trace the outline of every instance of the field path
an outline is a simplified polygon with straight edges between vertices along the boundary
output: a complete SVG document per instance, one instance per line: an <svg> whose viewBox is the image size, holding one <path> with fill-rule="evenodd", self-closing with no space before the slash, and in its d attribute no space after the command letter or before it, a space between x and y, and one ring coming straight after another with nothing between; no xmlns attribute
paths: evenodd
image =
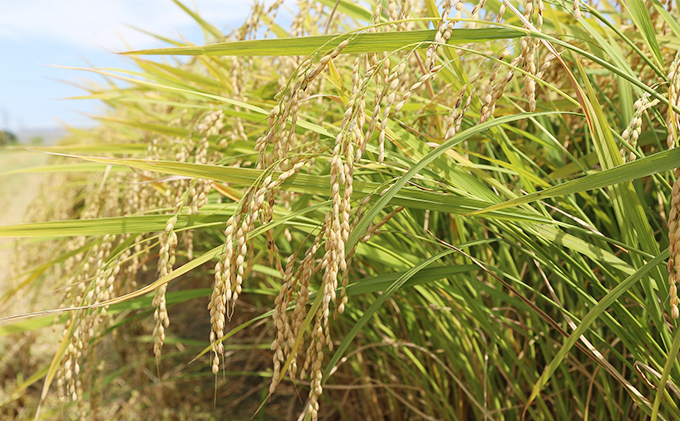
<svg viewBox="0 0 680 421"><path fill-rule="evenodd" d="M4 176L0 174L0 226L21 223L28 207L37 194L44 174L37 173L35 174L17 174ZM25 168L43 165L47 162L48 155L24 150L0 150L0 173ZM12 254L13 239L0 238L0 295L10 287L7 283L9 279L9 265Z"/></svg>

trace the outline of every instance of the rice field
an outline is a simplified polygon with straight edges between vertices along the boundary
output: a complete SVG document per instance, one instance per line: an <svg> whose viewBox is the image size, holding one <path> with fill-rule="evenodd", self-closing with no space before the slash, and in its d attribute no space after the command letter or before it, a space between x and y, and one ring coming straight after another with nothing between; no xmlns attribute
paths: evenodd
<svg viewBox="0 0 680 421"><path fill-rule="evenodd" d="M4 350L0 419L42 419L531 420L671 420L680 418L680 335L677 328L678 308L680 196L678 134L680 130L680 26L674 1L414 1L354 2L339 0L257 3L243 26L226 33L177 0L206 35L204 46L157 35L168 47L125 52L138 70L90 69L108 83L90 87L82 97L100 99L109 109L92 131L72 133L50 151L48 174L27 212L28 224L3 219L0 237L20 239L11 257L15 284L2 293L0 327ZM4 311L19 296L22 308Z"/></svg>

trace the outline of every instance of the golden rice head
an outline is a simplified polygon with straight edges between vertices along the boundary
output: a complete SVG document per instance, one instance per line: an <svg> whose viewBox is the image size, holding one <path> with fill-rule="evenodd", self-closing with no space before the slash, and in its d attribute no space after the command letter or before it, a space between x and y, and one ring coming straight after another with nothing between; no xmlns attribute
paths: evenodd
<svg viewBox="0 0 680 421"><path fill-rule="evenodd" d="M678 303L677 284L680 279L680 169L675 169L676 180L672 190L670 214L668 219L669 241L669 259L668 263L670 298L671 315L673 319L677 319L680 314L678 308Z"/></svg>
<svg viewBox="0 0 680 421"><path fill-rule="evenodd" d="M653 107L659 103L657 99L650 101L651 94L646 93L634 103L634 114L627 128L623 131L621 135L625 142L629 144L631 150L625 147L620 148L620 154L624 162L629 161L633 161L636 159L636 155L633 151L637 148L637 141L641 133L643 120L646 110Z"/></svg>
<svg viewBox="0 0 680 421"><path fill-rule="evenodd" d="M479 0L479 1L473 8L471 12L471 19L475 20L479 20L480 16L479 17L480 12L484 7L486 3L486 0ZM472 29L476 28L476 22L470 22L467 24L467 28Z"/></svg>
<svg viewBox="0 0 680 421"><path fill-rule="evenodd" d="M578 20L581 18L581 12L579 2L579 0L574 0L573 3L573 9L574 17L577 21Z"/></svg>
<svg viewBox="0 0 680 421"><path fill-rule="evenodd" d="M62 340L68 343L57 372L57 382L60 400L64 400L66 395L75 401L82 395L82 384L78 378L81 366L81 359L86 355L90 340L96 336L98 327L104 322L109 306L105 306L90 310L79 310L72 313L66 322L62 334ZM76 286L69 288L65 299L70 300L70 306L93 305L108 301L112 297L116 278L120 271L121 262L120 257L109 259L110 252L115 241L115 236L106 235L92 247L87 258L81 266L81 274L76 280ZM91 277L92 281L86 281Z"/></svg>
<svg viewBox="0 0 680 421"><path fill-rule="evenodd" d="M168 220L164 233L161 235L158 268L159 274L159 278L163 278L171 272L176 259L175 250L178 243L178 237L174 230L177 220L177 215L182 204L178 202L177 213ZM160 286L156 289L152 304L154 308L154 319L156 323L153 333L154 341L154 354L157 362L160 362L162 348L165 338L165 330L169 325L169 318L166 305L167 305L165 295L167 288L167 283Z"/></svg>

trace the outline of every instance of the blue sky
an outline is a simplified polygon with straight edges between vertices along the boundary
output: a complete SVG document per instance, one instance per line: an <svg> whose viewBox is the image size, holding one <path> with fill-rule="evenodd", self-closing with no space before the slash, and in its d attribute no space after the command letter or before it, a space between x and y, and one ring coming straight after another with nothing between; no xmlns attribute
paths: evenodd
<svg viewBox="0 0 680 421"><path fill-rule="evenodd" d="M51 67L47 65L91 67L131 68L129 61L114 52L135 49L159 47L164 45L153 38L131 29L129 24L163 36L174 38L180 34L191 42L203 44L202 32L194 21L170 0L0 0L0 113L0 128L15 131L59 127L61 122L80 127L95 124L81 113L101 113L102 107L94 100L59 100L66 97L82 95L83 91L62 81L84 84L88 81L101 81L95 74ZM184 0L185 4L194 10L198 8L200 15L219 28L226 30L239 26L247 16L251 5L249 1L227 0Z"/></svg>

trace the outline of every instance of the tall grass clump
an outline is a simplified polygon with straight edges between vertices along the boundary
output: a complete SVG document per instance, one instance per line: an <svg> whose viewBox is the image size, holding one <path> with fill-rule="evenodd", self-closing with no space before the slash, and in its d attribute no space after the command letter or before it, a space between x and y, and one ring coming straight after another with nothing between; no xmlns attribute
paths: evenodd
<svg viewBox="0 0 680 421"><path fill-rule="evenodd" d="M136 71L85 69L105 77L106 84L89 88L85 98L98 98L110 107L94 131L74 131L60 146L36 149L53 154L51 166L30 170L51 172L26 224L0 227L0 236L23 238L16 246L14 284L1 296L8 315L0 326L6 369L1 397L3 419L251 419L434 419L451 420L678 419L680 392L678 308L680 186L674 169L680 166L680 25L673 1L409 1L353 2L340 0L256 3L245 25L227 35L175 0L195 20L207 37L203 47L157 36L169 47L123 53L138 66Z"/></svg>

